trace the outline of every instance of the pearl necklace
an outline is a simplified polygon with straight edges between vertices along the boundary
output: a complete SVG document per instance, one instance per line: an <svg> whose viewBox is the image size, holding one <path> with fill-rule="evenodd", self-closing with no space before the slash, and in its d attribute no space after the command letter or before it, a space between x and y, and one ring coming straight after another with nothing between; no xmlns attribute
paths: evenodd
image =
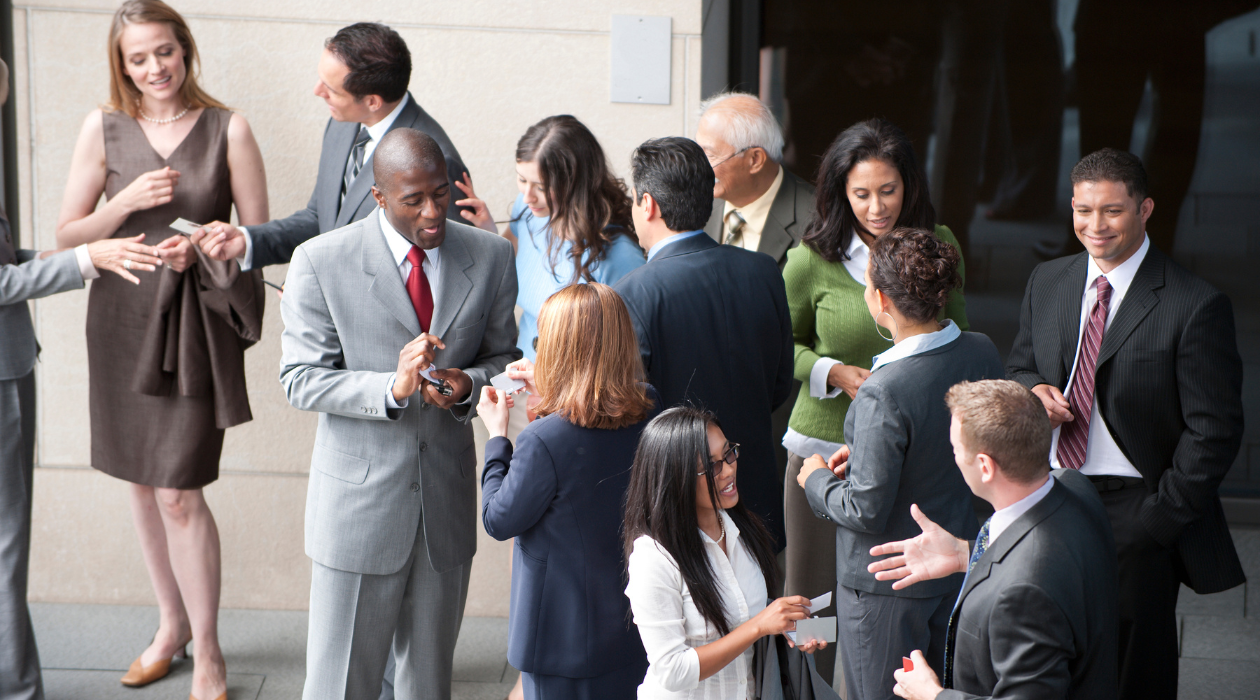
<svg viewBox="0 0 1260 700"><path fill-rule="evenodd" d="M158 119L148 116L140 105L140 101L137 101L137 109L141 118L152 123L159 124L169 124L177 121L183 118L190 111L191 107L186 107L179 113L172 117L164 119Z"/></svg>

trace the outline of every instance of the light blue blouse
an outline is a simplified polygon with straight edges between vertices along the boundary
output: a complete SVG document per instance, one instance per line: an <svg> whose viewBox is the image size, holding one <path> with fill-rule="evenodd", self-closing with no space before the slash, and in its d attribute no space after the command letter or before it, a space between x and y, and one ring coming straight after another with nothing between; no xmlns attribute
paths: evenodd
<svg viewBox="0 0 1260 700"><path fill-rule="evenodd" d="M554 272L547 254L548 238L551 234L548 225L549 219L536 217L524 203L523 196L517 196L511 211L511 230L518 240L516 263L518 282L517 304L524 310L519 325L518 345L527 359L534 361L537 357L532 343L538 332L537 325L538 315L545 300L572 281L573 271L568 255L572 244L563 240L556 253L556 264ZM644 253L629 236L620 233L606 250L604 258L590 265L594 281L611 286L629 272L645 263Z"/></svg>

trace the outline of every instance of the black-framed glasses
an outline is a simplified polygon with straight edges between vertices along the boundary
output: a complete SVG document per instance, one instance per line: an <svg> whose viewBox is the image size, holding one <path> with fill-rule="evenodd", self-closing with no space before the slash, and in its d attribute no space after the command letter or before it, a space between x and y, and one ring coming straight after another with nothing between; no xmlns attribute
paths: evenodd
<svg viewBox="0 0 1260 700"><path fill-rule="evenodd" d="M721 459L709 461L707 465L708 472L698 472L696 476L703 476L710 472L716 472L720 470L722 464L734 464L738 458L740 446L738 443L728 442L725 450Z"/></svg>

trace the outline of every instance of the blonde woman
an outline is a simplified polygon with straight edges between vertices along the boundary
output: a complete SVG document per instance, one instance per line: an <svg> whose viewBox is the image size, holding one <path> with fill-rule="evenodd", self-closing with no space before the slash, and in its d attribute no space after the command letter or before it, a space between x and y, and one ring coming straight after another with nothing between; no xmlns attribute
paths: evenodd
<svg viewBox="0 0 1260 700"><path fill-rule="evenodd" d="M229 219L233 205L241 225L259 224L269 219L262 157L247 123L197 86L198 53L186 20L160 0L130 0L115 13L109 36L110 102L87 116L76 144L56 234L60 248L145 233L147 243L155 243L165 266L139 276L146 282L136 286L108 276L92 284L87 322L93 467L131 483L131 511L160 611L160 625L153 639L121 681L126 686L143 686L167 675L172 659L184 656L187 642L195 642L191 697L202 700L226 697L226 671L216 632L220 585L220 545L216 524L201 489L217 479L224 429L250 419L243 369L243 349L258 338L263 298L259 273L240 273L234 264L200 259L187 239L168 227L177 217L199 222Z"/></svg>

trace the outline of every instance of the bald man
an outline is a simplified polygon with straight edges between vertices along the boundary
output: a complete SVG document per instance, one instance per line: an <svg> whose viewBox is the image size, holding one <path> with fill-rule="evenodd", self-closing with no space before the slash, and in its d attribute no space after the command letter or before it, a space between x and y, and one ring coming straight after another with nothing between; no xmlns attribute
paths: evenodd
<svg viewBox="0 0 1260 700"><path fill-rule="evenodd" d="M814 212L814 187L785 169L781 164L784 141L781 127L769 108L755 96L741 93L721 93L701 103L702 113L695 139L705 151L716 177L713 212L704 230L716 241L771 255L782 268L786 261L787 251L798 244Z"/></svg>
<svg viewBox="0 0 1260 700"><path fill-rule="evenodd" d="M444 218L452 192L440 146L427 134L406 128L390 131L375 150L373 195L379 209L362 220L305 242L294 253L281 306L283 322L281 382L292 406L320 414L311 465L305 524L306 552L313 562L304 700L378 697L391 645L396 659L395 693L398 698L450 698L453 652L463 612L476 539L476 459L470 418L475 414L473 396L510 362L520 358L514 312L517 284L512 247L504 238Z"/></svg>

